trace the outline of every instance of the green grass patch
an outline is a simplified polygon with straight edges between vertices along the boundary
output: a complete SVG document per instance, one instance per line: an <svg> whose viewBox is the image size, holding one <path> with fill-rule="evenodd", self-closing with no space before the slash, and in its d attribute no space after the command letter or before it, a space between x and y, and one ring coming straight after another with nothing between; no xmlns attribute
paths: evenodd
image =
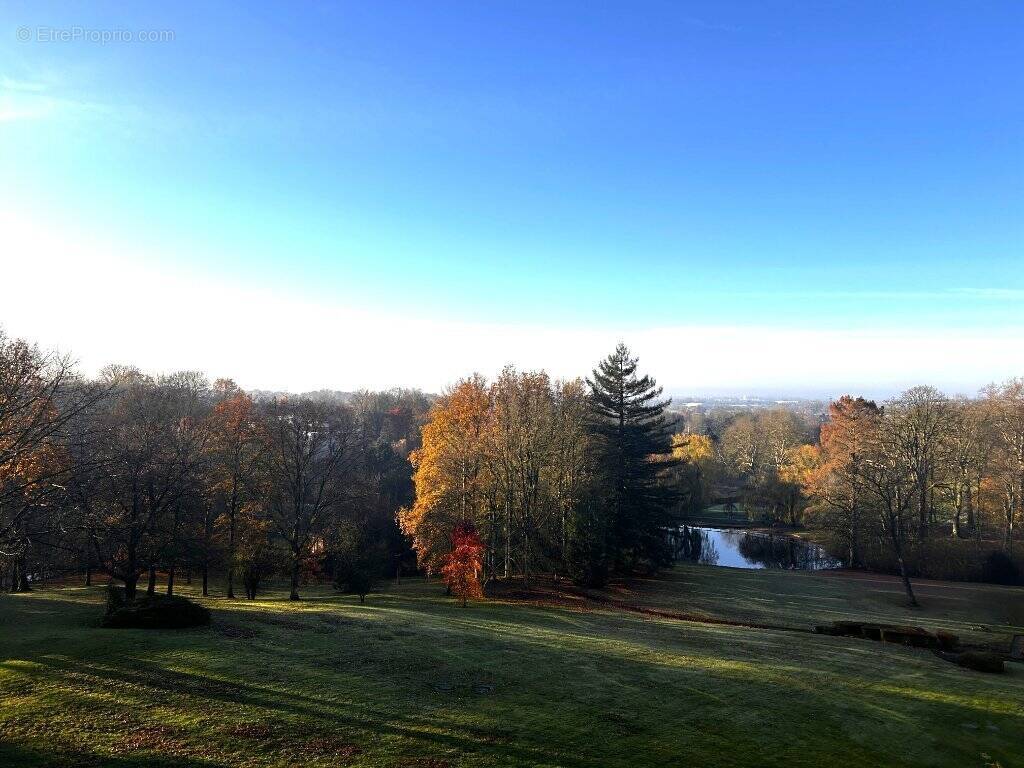
<svg viewBox="0 0 1024 768"><path fill-rule="evenodd" d="M726 505L720 504L707 507L698 514L687 517L686 524L713 527L755 527L758 523L749 519L746 511L742 505L736 505L731 511L726 509Z"/></svg>
<svg viewBox="0 0 1024 768"><path fill-rule="evenodd" d="M928 652L846 638L682 621L609 608L586 610L489 601L461 608L434 583L407 581L358 605L358 599L314 588L296 605L282 591L255 603L203 600L215 615L209 627L181 630L101 629L102 589L63 588L0 598L0 765L127 766L375 766L435 768L470 766L776 766L869 765L953 766L1020 765L1024 751L1024 668L1012 663L1006 676L988 676L946 663ZM801 627L842 617L887 619L903 616L890 588L844 577L682 566L615 596L647 607ZM916 624L991 637L1007 636L1024 590L978 586L975 593L944 597L908 619Z"/></svg>

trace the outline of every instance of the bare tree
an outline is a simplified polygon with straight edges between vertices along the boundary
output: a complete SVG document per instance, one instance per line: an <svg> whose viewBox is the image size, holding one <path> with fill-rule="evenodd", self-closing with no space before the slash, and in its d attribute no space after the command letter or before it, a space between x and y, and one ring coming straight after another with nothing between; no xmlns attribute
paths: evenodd
<svg viewBox="0 0 1024 768"><path fill-rule="evenodd" d="M907 460L905 426L901 419L883 411L866 440L867 448L860 475L862 480L861 486L867 496L869 508L875 513L875 519L891 547L910 605L918 606L909 577L906 561L910 519L915 508L917 484L916 467Z"/></svg>
<svg viewBox="0 0 1024 768"><path fill-rule="evenodd" d="M354 473L360 454L356 430L349 409L341 405L305 399L294 400L278 400L268 404L262 413L266 444L263 461L267 484L267 512L272 525L287 545L290 553L291 600L298 600L302 565L306 559L326 546L326 534L331 524L337 521L353 494Z"/></svg>
<svg viewBox="0 0 1024 768"><path fill-rule="evenodd" d="M128 599L135 597L139 576L149 567L152 575L158 560L170 552L172 560L177 547L175 520L186 494L195 486L204 456L209 433L203 426L200 379L193 374L181 374L156 380L130 368L107 368L103 377L114 389L105 406L88 426L80 444L72 446L68 488L70 500L82 515L82 527L87 531L96 560L110 576L123 582Z"/></svg>
<svg viewBox="0 0 1024 768"><path fill-rule="evenodd" d="M923 541L934 518L933 492L941 483L941 473L945 468L941 459L941 450L950 421L951 409L948 398L933 387L920 386L909 389L886 406L887 422L891 430L892 448L900 453L903 461L913 476L919 534Z"/></svg>
<svg viewBox="0 0 1024 768"><path fill-rule="evenodd" d="M557 381L554 386L551 457L549 472L558 530L557 549L559 564L567 570L569 525L572 514L582 502L590 481L589 476L593 468L593 451L587 426L589 408L586 384L581 378L568 381Z"/></svg>
<svg viewBox="0 0 1024 768"><path fill-rule="evenodd" d="M940 486L951 509L952 535L956 539L962 536L964 525L973 532L976 522L976 509L991 450L990 428L983 404L961 397L950 402L947 425L941 437L940 455L944 470L941 474L943 481Z"/></svg>
<svg viewBox="0 0 1024 768"><path fill-rule="evenodd" d="M505 537L505 576L509 576L514 552L520 574L528 581L538 545L537 537L543 526L540 516L549 510L547 472L542 473L550 464L550 454L553 437L553 402L550 379L544 372L518 372L509 365L491 387L493 406L488 448L500 487L497 496L504 500L506 516Z"/></svg>
<svg viewBox="0 0 1024 768"><path fill-rule="evenodd" d="M62 451L63 433L70 422L96 405L106 393L103 387L80 380L75 374L71 358L54 353L46 353L22 340L10 339L0 329L0 551L12 556L22 548L29 515L43 505L52 505L54 496L64 496L63 476L66 471L66 461Z"/></svg>
<svg viewBox="0 0 1024 768"><path fill-rule="evenodd" d="M1005 548L1011 554L1015 525L1024 513L1024 379L1017 378L1010 380L999 386L990 386L985 391L985 405L992 425L994 441L993 468L996 481L1001 489Z"/></svg>

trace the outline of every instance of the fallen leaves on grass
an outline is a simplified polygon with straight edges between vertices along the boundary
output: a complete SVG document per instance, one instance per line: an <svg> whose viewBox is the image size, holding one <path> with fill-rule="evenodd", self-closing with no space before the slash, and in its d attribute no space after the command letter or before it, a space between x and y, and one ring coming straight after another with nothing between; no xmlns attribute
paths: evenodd
<svg viewBox="0 0 1024 768"><path fill-rule="evenodd" d="M253 740L267 740L273 737L280 729L272 723L242 723L231 726L226 729L226 733L231 736L237 738Z"/></svg>
<svg viewBox="0 0 1024 768"><path fill-rule="evenodd" d="M167 755L183 756L189 753L188 748L180 738L180 731L169 726L163 725L150 725L132 729L122 737L112 750L116 753L127 753L141 751L152 751Z"/></svg>
<svg viewBox="0 0 1024 768"><path fill-rule="evenodd" d="M322 736L308 739L294 749L288 751L296 752L304 757L316 758L327 757L353 757L363 752L360 747L349 742L330 736Z"/></svg>
<svg viewBox="0 0 1024 768"><path fill-rule="evenodd" d="M275 752L296 759L345 758L355 757L363 752L361 747L331 733L310 733L309 729L296 724L267 722L236 723L223 731L231 737L261 743L261 750L265 752Z"/></svg>

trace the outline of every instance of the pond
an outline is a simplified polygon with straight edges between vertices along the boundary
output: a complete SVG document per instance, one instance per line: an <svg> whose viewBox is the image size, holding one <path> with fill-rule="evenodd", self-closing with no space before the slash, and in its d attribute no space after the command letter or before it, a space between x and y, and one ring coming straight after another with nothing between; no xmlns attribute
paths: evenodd
<svg viewBox="0 0 1024 768"><path fill-rule="evenodd" d="M739 529L728 529L688 526L683 526L671 536L676 560L687 560L704 564L749 569L762 569L767 568L805 570L819 570L842 567L843 563L832 556L820 545L805 541L791 535Z"/></svg>

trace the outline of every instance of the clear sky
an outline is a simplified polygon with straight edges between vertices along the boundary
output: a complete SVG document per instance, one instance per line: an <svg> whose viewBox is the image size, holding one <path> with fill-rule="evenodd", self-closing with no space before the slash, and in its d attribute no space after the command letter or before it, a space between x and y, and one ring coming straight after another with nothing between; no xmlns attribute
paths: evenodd
<svg viewBox="0 0 1024 768"><path fill-rule="evenodd" d="M881 392L923 381L966 392L1024 368L1024 2L391 2L356 3L86 3L5 2L0 8L0 226L0 322L9 332L72 351L89 371L108 361L134 361L149 369L200 368L252 387L295 389L418 386L434 390L475 369L491 376L505 361L576 376L622 338L673 392Z"/></svg>

